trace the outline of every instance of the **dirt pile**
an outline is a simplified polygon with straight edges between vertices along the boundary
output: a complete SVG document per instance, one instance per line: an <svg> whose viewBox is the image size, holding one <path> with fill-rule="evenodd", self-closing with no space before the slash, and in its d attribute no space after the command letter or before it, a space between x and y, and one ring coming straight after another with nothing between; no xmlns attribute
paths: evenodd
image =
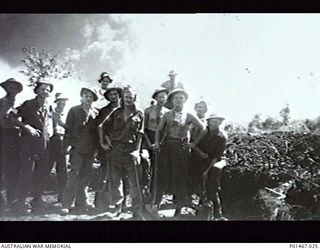
<svg viewBox="0 0 320 250"><path fill-rule="evenodd" d="M318 200L320 192L320 136L309 133L291 132L273 132L262 134L234 134L229 136L226 153L227 160L228 164L224 171L223 184L223 191L225 203L225 210L236 219L273 220L282 220L319 219L319 204Z"/></svg>

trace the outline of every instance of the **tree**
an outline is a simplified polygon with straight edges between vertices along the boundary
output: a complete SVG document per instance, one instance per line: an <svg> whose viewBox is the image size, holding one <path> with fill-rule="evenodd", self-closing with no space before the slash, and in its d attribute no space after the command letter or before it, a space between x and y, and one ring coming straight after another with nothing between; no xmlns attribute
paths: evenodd
<svg viewBox="0 0 320 250"><path fill-rule="evenodd" d="M282 122L281 122L274 118L270 117L268 117L262 124L263 130L271 131L273 130L277 130L282 126Z"/></svg>
<svg viewBox="0 0 320 250"><path fill-rule="evenodd" d="M28 77L30 84L29 86L34 86L36 82L42 79L50 77L50 78L61 79L70 77L73 73L73 65L70 60L65 60L61 59L58 55L52 55L48 52L44 50L39 50L32 47L25 47L21 50L26 54L22 60L26 68L25 70L21 70L20 72Z"/></svg>
<svg viewBox="0 0 320 250"><path fill-rule="evenodd" d="M290 111L289 104L287 104L286 107L280 110L280 116L281 116L283 120L282 121L283 125L285 126L289 125L290 119Z"/></svg>
<svg viewBox="0 0 320 250"><path fill-rule="evenodd" d="M257 132L257 130L261 130L262 128L262 122L261 118L259 114L256 114L252 120L248 125L248 132Z"/></svg>

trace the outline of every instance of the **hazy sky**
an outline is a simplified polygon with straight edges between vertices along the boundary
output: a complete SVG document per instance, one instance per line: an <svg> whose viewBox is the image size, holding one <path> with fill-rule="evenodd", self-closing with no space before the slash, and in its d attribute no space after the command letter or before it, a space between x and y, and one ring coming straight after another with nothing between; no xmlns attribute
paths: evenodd
<svg viewBox="0 0 320 250"><path fill-rule="evenodd" d="M279 110L289 102L293 118L314 118L319 116L318 106L320 94L320 31L320 14L183 14L172 15L153 14L133 15L72 15L68 14L54 15L1 14L0 19L0 81L12 77L24 81L26 79L17 71L21 68L22 46L31 46L70 57L74 62L78 73L77 77L56 83L56 90L67 92L71 97L71 105L76 104L79 100L78 92L83 84L98 86L96 81L101 71L108 71L114 75L117 82L124 84L132 84L138 89L140 102L143 107L149 103L152 92L164 81L168 79L167 74L172 68L178 72L178 80L183 82L190 95L187 107L192 111L194 103L202 97L209 102L211 111L225 116L232 121L245 124L257 113L267 116L278 116ZM21 101L32 92L26 87L25 93L19 97Z"/></svg>

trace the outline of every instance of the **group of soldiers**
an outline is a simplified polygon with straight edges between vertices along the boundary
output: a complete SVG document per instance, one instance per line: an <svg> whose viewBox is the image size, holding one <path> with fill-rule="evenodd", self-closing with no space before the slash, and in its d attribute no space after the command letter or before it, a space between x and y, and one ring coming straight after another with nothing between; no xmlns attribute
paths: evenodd
<svg viewBox="0 0 320 250"><path fill-rule="evenodd" d="M224 164L223 156L226 144L226 137L219 127L225 118L212 114L207 116L208 106L203 100L195 104L196 116L184 111L184 105L189 97L182 83L176 81L176 73L172 70L169 74L170 80L163 83L152 95L153 102L143 112L136 107L137 91L130 85L123 87L115 85L109 73L103 72L98 81L101 85L100 92L91 87L83 87L80 92L81 101L79 105L70 108L64 121L65 108L68 98L61 93L55 93L54 109L47 100L55 88L51 82L39 79L34 88L35 98L24 102L21 106L15 107L15 101L17 94L23 91L23 85L11 77L0 85L7 93L0 101L1 186L5 193L5 201L1 198L1 208L19 212L27 210L34 212L45 209L46 205L42 198L53 169L56 171L57 190L57 203L61 204L61 213L66 214L76 211L86 212L91 209L120 213L125 210L132 211L134 216L139 216L139 211L144 210L147 203L151 204L153 208L160 209L164 200L172 204L177 210L201 204L213 204L214 219L224 220L220 197L220 184L221 174ZM94 207L88 203L87 196L88 186L93 186L95 191ZM94 104L102 94L109 103L101 109L95 108ZM93 166L99 164L99 178L92 179ZM32 197L31 203L26 202L26 197Z"/></svg>

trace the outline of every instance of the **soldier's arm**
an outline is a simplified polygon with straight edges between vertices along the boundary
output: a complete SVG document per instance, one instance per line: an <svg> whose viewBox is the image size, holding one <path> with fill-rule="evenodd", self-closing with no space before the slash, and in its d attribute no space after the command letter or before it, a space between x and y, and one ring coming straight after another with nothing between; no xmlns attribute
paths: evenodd
<svg viewBox="0 0 320 250"><path fill-rule="evenodd" d="M16 114L12 112L10 112L9 117L10 121L13 125L21 128L22 129L23 129L29 133L33 136L40 136L41 132L39 129L35 129L35 128L28 124L26 124L20 121L18 118L25 114L27 107L25 106L27 106L26 102L21 105L21 106L17 108L18 112Z"/></svg>
<svg viewBox="0 0 320 250"><path fill-rule="evenodd" d="M159 142L160 132L163 131L163 130L165 127L167 120L168 113L165 113L161 119L157 130L156 129L155 138L155 144L156 148L159 148Z"/></svg>
<svg viewBox="0 0 320 250"><path fill-rule="evenodd" d="M112 110L109 115L107 115L105 119L99 124L98 128L99 138L99 142L101 146L104 150L110 150L112 147L111 140L108 134L107 126L108 126L112 123L114 115L114 111L117 109ZM105 142L106 140L106 144Z"/></svg>
<svg viewBox="0 0 320 250"><path fill-rule="evenodd" d="M68 113L66 121L66 127L64 139L64 147L65 151L69 151L66 149L73 144L72 141L72 130L74 127L75 117L74 110L75 109L71 108Z"/></svg>
<svg viewBox="0 0 320 250"><path fill-rule="evenodd" d="M194 144L191 146L195 147L201 140L204 136L205 136L206 132L205 126L201 123L199 119L194 116L190 114L189 114L191 121L192 124L199 129L199 132L197 136L193 142L192 144Z"/></svg>
<svg viewBox="0 0 320 250"><path fill-rule="evenodd" d="M144 129L148 128L148 123L150 115L150 111L147 107L147 109L145 109L144 116ZM151 147L152 145L150 140L147 134L148 133L144 133L144 138L148 147Z"/></svg>
<svg viewBox="0 0 320 250"><path fill-rule="evenodd" d="M142 140L143 137L145 133L144 132L144 118L142 112L140 115L141 121L140 128L138 132L137 144L136 149L138 151L140 151Z"/></svg>
<svg viewBox="0 0 320 250"><path fill-rule="evenodd" d="M60 115L58 115L57 118L57 124L64 128L66 128L66 123L63 122Z"/></svg>
<svg viewBox="0 0 320 250"><path fill-rule="evenodd" d="M211 160L210 164L207 169L203 174L203 175L205 178L207 177L210 170L214 167L215 163L216 163L221 160L222 155L223 156L226 146L226 138L223 137L219 143L219 146L215 152L215 153L212 160Z"/></svg>

